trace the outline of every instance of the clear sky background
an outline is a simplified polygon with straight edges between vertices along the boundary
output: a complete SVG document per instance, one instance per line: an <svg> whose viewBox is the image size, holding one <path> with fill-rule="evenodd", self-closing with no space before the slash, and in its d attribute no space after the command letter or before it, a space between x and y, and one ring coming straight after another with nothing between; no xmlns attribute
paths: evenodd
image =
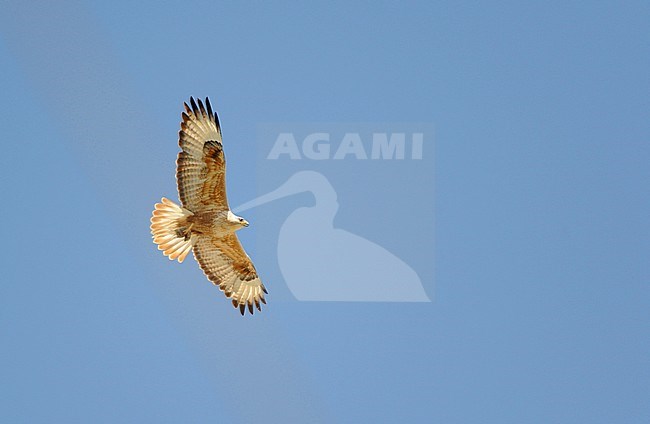
<svg viewBox="0 0 650 424"><path fill-rule="evenodd" d="M199 2L3 1L0 14L0 117L3 152L0 156L3 230L0 295L0 420L4 422L237 422L650 423L650 223L650 83L650 7L647 2L504 2L467 4L445 3L323 3L319 5ZM347 303L276 301L258 316L243 319L204 278L192 259L181 266L168 263L150 242L148 219L152 205L162 195L174 196L173 164L181 103L191 95L215 98L227 138L253 141L260 122L430 122L436 127L435 195L435 294L431 303ZM230 201L235 206L255 196L250 146L242 142L228 144Z"/></svg>

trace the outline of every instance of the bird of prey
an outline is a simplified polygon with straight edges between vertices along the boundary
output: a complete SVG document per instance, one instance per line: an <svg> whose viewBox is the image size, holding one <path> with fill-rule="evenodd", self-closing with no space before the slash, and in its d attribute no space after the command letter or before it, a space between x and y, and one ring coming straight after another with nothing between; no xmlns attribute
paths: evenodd
<svg viewBox="0 0 650 424"><path fill-rule="evenodd" d="M261 281L251 260L242 247L235 232L250 225L245 219L236 215L230 210L226 196L225 163L220 125L217 113L213 112L209 99L205 98L205 106L199 98L197 102L191 96L189 105L185 103L179 135L179 145L181 149L176 162L176 178L181 206L163 197L160 203L155 204L150 227L154 242L170 260L178 260L181 264L191 250L209 281L218 286L244 316L246 309L253 315L253 305L261 312L260 302L266 304L264 294L268 293Z"/></svg>

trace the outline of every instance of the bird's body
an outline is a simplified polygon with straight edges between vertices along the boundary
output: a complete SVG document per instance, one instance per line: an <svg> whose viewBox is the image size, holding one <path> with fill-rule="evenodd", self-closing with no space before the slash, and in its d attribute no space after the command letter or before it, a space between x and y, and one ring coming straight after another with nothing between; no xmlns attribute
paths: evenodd
<svg viewBox="0 0 650 424"><path fill-rule="evenodd" d="M225 158L223 151L221 131L217 114L213 112L207 97L205 108L201 100L197 102L190 98L191 107L186 104L179 134L179 144L182 150L178 155L176 177L182 207L165 198L156 204L151 221L153 240L169 259L182 262L191 250L209 280L219 287L243 315L247 307L252 315L254 306L261 311L260 303L266 303L263 295L267 292L260 280L250 259L241 246L235 232L248 225L247 221L231 212L227 202L225 180Z"/></svg>

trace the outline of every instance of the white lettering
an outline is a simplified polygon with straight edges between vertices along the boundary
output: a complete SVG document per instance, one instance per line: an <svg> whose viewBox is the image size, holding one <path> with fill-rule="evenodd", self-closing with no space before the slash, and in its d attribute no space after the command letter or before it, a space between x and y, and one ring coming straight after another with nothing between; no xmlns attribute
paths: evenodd
<svg viewBox="0 0 650 424"><path fill-rule="evenodd" d="M329 133L313 133L305 137L302 148L304 156L310 159L318 160L329 159L330 156ZM324 142L322 143L316 144L319 142Z"/></svg>
<svg viewBox="0 0 650 424"><path fill-rule="evenodd" d="M303 140L300 148L293 133L278 133L277 139L266 158L274 160L284 156L292 160L306 159L317 160L325 160L329 159L342 160L351 156L355 159L362 160L368 159L368 152L372 160L401 160L405 159L407 145L406 140L407 135L411 135L410 152L410 160L422 160L423 154L424 134L420 132L416 133L372 133L372 145L368 146L368 139L365 146L359 133L350 132L344 134L338 146L332 145L330 133L320 132L308 134ZM336 149L333 157L331 156L333 149Z"/></svg>
<svg viewBox="0 0 650 424"><path fill-rule="evenodd" d="M422 159L423 139L423 133L413 133L412 136L412 151L411 158L414 159L418 159L418 160Z"/></svg>
<svg viewBox="0 0 650 424"><path fill-rule="evenodd" d="M358 159L367 159L367 156L362 144L361 139L358 133L346 133L343 138L339 147L334 155L333 159L343 159L349 154L353 154Z"/></svg>
<svg viewBox="0 0 650 424"><path fill-rule="evenodd" d="M301 158L294 135L291 133L280 133L277 138L275 143L272 149L268 154L267 159L278 159L280 155L285 154L289 155L290 159L295 160Z"/></svg>
<svg viewBox="0 0 650 424"><path fill-rule="evenodd" d="M373 133L373 138L371 156L372 159L404 159L405 147L405 133L391 133L389 138L387 133Z"/></svg>

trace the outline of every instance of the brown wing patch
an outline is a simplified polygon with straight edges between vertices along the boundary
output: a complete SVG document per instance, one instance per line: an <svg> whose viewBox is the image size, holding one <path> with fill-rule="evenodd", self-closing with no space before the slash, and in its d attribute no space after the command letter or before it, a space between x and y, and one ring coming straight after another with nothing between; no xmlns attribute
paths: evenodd
<svg viewBox="0 0 650 424"><path fill-rule="evenodd" d="M225 176L225 158L221 143L217 141L212 140L205 143L203 149L203 157L206 168L205 180L201 190L201 203L207 206L215 205L224 210L229 210L226 193Z"/></svg>

